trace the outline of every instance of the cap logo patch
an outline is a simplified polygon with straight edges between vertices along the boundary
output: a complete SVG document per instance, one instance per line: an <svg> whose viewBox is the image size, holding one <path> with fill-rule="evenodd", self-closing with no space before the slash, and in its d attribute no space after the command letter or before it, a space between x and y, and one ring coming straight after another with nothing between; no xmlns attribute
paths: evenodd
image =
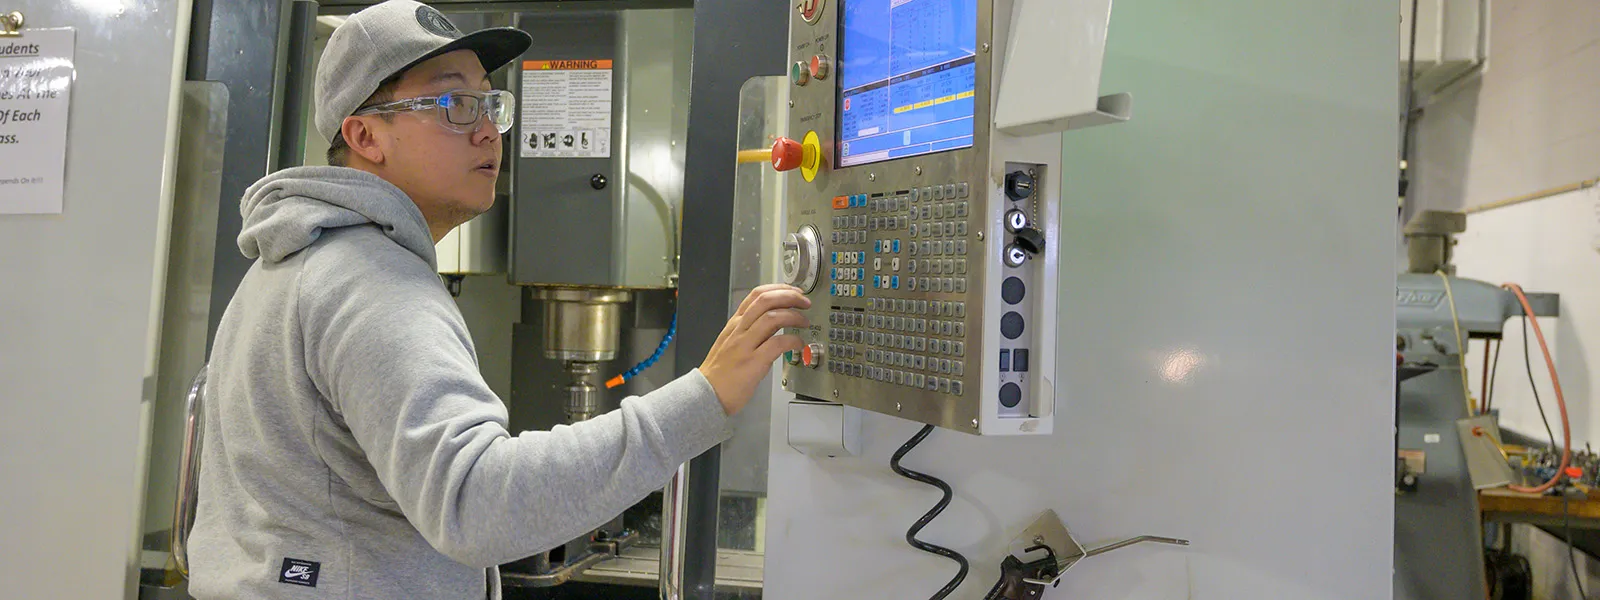
<svg viewBox="0 0 1600 600"><path fill-rule="evenodd" d="M417 7L416 16L417 20L423 29L435 35L448 38L458 38L462 35L459 29L442 14L438 10L426 5Z"/></svg>

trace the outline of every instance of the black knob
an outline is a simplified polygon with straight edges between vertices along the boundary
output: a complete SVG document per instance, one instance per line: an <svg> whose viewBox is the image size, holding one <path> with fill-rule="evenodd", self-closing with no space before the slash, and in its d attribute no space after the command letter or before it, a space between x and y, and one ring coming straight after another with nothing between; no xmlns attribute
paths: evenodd
<svg viewBox="0 0 1600 600"><path fill-rule="evenodd" d="M1015 242L1017 246L1029 253L1036 255L1040 254L1044 251L1046 243L1044 235L1037 228L1031 227L1026 227L1016 232Z"/></svg>
<svg viewBox="0 0 1600 600"><path fill-rule="evenodd" d="M594 190L602 190L607 186L608 180L603 174L597 174L591 177L590 183Z"/></svg>
<svg viewBox="0 0 1600 600"><path fill-rule="evenodd" d="M1022 389L1017 383L1007 383L1000 389L1000 401L1002 405L1007 408L1014 408L1019 404L1022 398Z"/></svg>
<svg viewBox="0 0 1600 600"><path fill-rule="evenodd" d="M1033 177L1022 171L1017 171L1008 175L1006 179L1006 195L1013 201L1022 201L1032 197L1035 191L1035 181Z"/></svg>
<svg viewBox="0 0 1600 600"><path fill-rule="evenodd" d="M1016 340L1023 334L1025 326L1024 319L1018 312L1012 311L1002 316L1001 323L1001 331L1003 336L1007 339Z"/></svg>
<svg viewBox="0 0 1600 600"><path fill-rule="evenodd" d="M1002 288L1002 298L1005 303L1012 305L1020 303L1024 298L1026 290L1025 284L1020 278L1012 276L1003 281Z"/></svg>

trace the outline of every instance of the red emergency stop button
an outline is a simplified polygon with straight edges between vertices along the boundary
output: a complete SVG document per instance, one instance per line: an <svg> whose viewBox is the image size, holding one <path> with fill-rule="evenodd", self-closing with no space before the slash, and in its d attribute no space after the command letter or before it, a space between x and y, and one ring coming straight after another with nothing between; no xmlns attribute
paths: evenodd
<svg viewBox="0 0 1600 600"><path fill-rule="evenodd" d="M773 144L771 160L775 170L782 172L799 168L802 164L804 157L804 148L801 142L787 138L780 138Z"/></svg>

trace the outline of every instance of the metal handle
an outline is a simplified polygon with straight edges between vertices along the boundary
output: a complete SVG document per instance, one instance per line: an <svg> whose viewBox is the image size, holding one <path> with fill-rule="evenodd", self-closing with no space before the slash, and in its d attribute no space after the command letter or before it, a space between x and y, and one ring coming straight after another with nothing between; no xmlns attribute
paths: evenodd
<svg viewBox="0 0 1600 600"><path fill-rule="evenodd" d="M664 600L679 600L683 598L688 489L688 479L689 463L682 464L664 490L660 574L660 597Z"/></svg>
<svg viewBox="0 0 1600 600"><path fill-rule="evenodd" d="M208 365L202 367L195 377L186 398L184 437L180 462L176 505L175 503L171 541L171 552L181 575L187 579L189 575L189 567L187 559L187 544L197 499L199 461L198 456L203 440L204 389L207 381Z"/></svg>
<svg viewBox="0 0 1600 600"><path fill-rule="evenodd" d="M1145 535L1100 547L1095 548L1086 552L1084 558L1096 556L1108 552L1144 542L1155 542L1165 544L1186 546L1191 543L1187 540L1180 539Z"/></svg>

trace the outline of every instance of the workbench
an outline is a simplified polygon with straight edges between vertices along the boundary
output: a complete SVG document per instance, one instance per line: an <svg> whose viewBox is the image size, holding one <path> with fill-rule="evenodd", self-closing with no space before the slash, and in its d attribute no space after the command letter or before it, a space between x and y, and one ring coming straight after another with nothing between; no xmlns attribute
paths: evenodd
<svg viewBox="0 0 1600 600"><path fill-rule="evenodd" d="M1555 527L1563 527L1563 502L1561 497L1517 492L1504 488L1496 488L1478 491L1480 511L1485 522L1510 523L1526 523L1536 525ZM1586 497L1568 499L1567 504L1570 514L1570 527L1585 529L1600 529L1600 497L1591 489Z"/></svg>

